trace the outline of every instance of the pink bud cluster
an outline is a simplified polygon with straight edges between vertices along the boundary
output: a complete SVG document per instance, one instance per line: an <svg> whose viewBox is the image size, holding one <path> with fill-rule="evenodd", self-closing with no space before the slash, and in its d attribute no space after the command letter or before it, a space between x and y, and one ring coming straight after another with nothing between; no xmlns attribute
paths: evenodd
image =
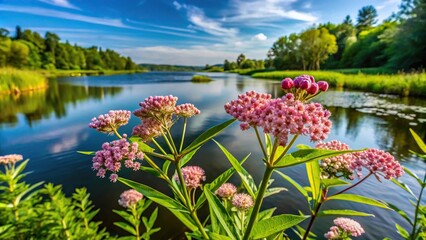
<svg viewBox="0 0 426 240"><path fill-rule="evenodd" d="M90 128L93 128L101 132L107 133L110 134L115 132L119 127L127 124L129 120L131 115L131 111L121 110L111 110L106 114L100 115L96 118L93 118L90 124L89 125Z"/></svg>
<svg viewBox="0 0 426 240"><path fill-rule="evenodd" d="M352 180L354 179L353 173L357 171L358 178L362 176L361 172L363 167L373 173L378 177L378 174L383 175L385 179L397 178L402 176L404 172L402 167L399 162L397 162L391 154L377 149L368 149L361 152L349 153L329 158L324 159L321 161L322 177L340 177L340 175ZM336 140L330 141L332 142L320 143L315 147L319 149L340 150L349 150L349 146Z"/></svg>
<svg viewBox="0 0 426 240"><path fill-rule="evenodd" d="M215 193L216 195L222 198L229 198L235 195L237 191L237 187L234 185L230 183L226 183L222 185L215 191Z"/></svg>
<svg viewBox="0 0 426 240"><path fill-rule="evenodd" d="M358 157L357 161L354 166L358 171L363 167L376 174L376 177L378 177L377 174L383 175L385 179L397 178L402 176L404 172L402 167L398 161L396 161L392 155L388 153L381 150L375 149L369 149L355 155Z"/></svg>
<svg viewBox="0 0 426 240"><path fill-rule="evenodd" d="M279 140L279 144L283 146L287 144L289 134L309 135L312 141L318 141L326 139L329 133L332 124L329 118L331 113L327 110L323 109L322 105L318 103L311 103L307 104L295 99L293 94L289 93L282 98L272 99L269 94L260 94L252 91L245 94L239 95L237 99L230 102L225 105L226 112L243 123L239 126L244 130L248 129L251 126L262 127L264 132L273 134Z"/></svg>
<svg viewBox="0 0 426 240"><path fill-rule="evenodd" d="M137 204L143 197L143 195L137 191L133 189L132 189L124 191L120 196L120 198L118 201L119 205L120 205L123 207L128 208L132 206Z"/></svg>
<svg viewBox="0 0 426 240"><path fill-rule="evenodd" d="M339 177L343 176L344 178L354 180L354 164L356 161L355 155L350 153L323 159L320 164L322 172L322 177L325 178ZM320 149L337 150L341 151L350 149L348 145L336 140L329 141L331 142L320 143L316 145L316 148Z"/></svg>
<svg viewBox="0 0 426 240"><path fill-rule="evenodd" d="M303 91L307 93L309 95L315 95L319 93L320 91L323 92L327 91L329 86L327 82L323 81L315 82L315 80L313 76L307 75L302 75L298 77L297 77L293 80L290 78L284 78L282 81L281 86L283 90L295 93L298 91ZM300 96L299 100L305 99L304 98L303 94L301 95L297 94L295 95Z"/></svg>
<svg viewBox="0 0 426 240"><path fill-rule="evenodd" d="M137 159L143 160L143 153L138 150L138 144L134 142L135 143L130 144L125 137L121 139L113 141L110 143L104 143L102 146L102 150L97 151L95 155L92 160L93 163L92 168L98 171L97 176L104 178L107 171L111 171L110 180L115 183L118 177L117 172L121 169L122 161L124 161L125 168L130 168L136 171L140 169L140 163L135 161Z"/></svg>
<svg viewBox="0 0 426 240"><path fill-rule="evenodd" d="M195 166L186 166L181 169L184 181L187 188L191 189L195 189L201 186L201 181L205 181L206 177L205 176L205 172L201 167ZM176 182L180 183L179 177L176 173L173 177L173 178Z"/></svg>
<svg viewBox="0 0 426 240"><path fill-rule="evenodd" d="M17 162L23 159L23 156L18 154L8 154L10 155L0 156L0 164L3 165L15 164Z"/></svg>
<svg viewBox="0 0 426 240"><path fill-rule="evenodd" d="M235 194L232 199L232 205L241 211L245 211L251 208L254 204L254 202L251 196L245 193L237 193L239 194Z"/></svg>
<svg viewBox="0 0 426 240"><path fill-rule="evenodd" d="M361 225L357 222L349 218L336 218L334 221L335 226L332 226L329 231L324 236L325 238L330 239L345 239L351 236L356 237L360 236L365 232Z"/></svg>
<svg viewBox="0 0 426 240"><path fill-rule="evenodd" d="M161 134L163 128L169 129L173 123L173 115L175 114L180 117L184 117L186 118L191 117L195 115L200 114L200 110L199 110L192 104L188 104L188 103L176 106L178 98L171 95L167 96L152 96L144 100L144 102L139 103L141 108L133 112L133 114L141 119L141 124L133 128L132 134L141 137L145 141L149 141Z"/></svg>

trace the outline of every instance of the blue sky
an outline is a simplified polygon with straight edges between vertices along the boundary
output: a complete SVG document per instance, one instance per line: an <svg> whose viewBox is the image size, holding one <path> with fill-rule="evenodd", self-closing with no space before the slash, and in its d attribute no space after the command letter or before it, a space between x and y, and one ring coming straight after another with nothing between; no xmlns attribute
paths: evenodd
<svg viewBox="0 0 426 240"><path fill-rule="evenodd" d="M87 47L94 45L115 50L124 55L132 57L137 63L147 63L189 65L199 65L223 63L224 59L235 60L240 53L244 53L248 58L265 59L267 51L279 37L304 30L315 24L328 22L339 23L349 14L355 23L359 8L371 4L377 9L380 22L398 10L400 0L246 0L0 0L0 26L9 30L13 36L15 25L44 34L47 30L56 33L61 37L61 41L66 41Z"/></svg>

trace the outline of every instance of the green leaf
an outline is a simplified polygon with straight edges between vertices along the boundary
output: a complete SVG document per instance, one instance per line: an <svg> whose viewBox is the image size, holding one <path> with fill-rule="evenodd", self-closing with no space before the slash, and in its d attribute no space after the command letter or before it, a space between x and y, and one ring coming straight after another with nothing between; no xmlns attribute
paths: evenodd
<svg viewBox="0 0 426 240"><path fill-rule="evenodd" d="M206 197L209 204L210 213L210 217L215 218L220 225L221 229L222 229L226 232L227 236L231 237L232 239L236 239L235 238L234 232L230 228L231 227L233 226L232 221L226 210L220 201L209 189L210 188L205 188L204 191Z"/></svg>
<svg viewBox="0 0 426 240"><path fill-rule="evenodd" d="M158 177L161 176L159 172L153 168L152 167L142 166L139 168L143 171L153 174L153 175Z"/></svg>
<svg viewBox="0 0 426 240"><path fill-rule="evenodd" d="M321 179L321 181L322 185L326 188L330 188L333 187L346 185L350 184L349 182L342 180L338 178L334 178L330 179Z"/></svg>
<svg viewBox="0 0 426 240"><path fill-rule="evenodd" d="M168 170L170 166L171 162L172 161L165 161L163 164L162 168L163 172L167 175L168 174Z"/></svg>
<svg viewBox="0 0 426 240"><path fill-rule="evenodd" d="M231 119L227 121L218 125L214 126L210 128L200 135L188 146L182 151L182 154L185 155L192 151L193 151L217 135L236 120L237 119Z"/></svg>
<svg viewBox="0 0 426 240"><path fill-rule="evenodd" d="M273 144L271 140L271 138L269 134L263 134L265 135L266 149L267 155L270 156L272 150Z"/></svg>
<svg viewBox="0 0 426 240"><path fill-rule="evenodd" d="M271 208L260 212L259 213L257 216L256 222L258 222L262 220L270 218L273 214L276 209L276 206L275 208Z"/></svg>
<svg viewBox="0 0 426 240"><path fill-rule="evenodd" d="M417 201L418 198L417 197L412 191L408 185L404 183L397 179L393 178L392 177L391 181L405 191L412 195Z"/></svg>
<svg viewBox="0 0 426 240"><path fill-rule="evenodd" d="M297 189L305 198L308 204L309 204L309 197L308 193L303 187L290 177L283 173L277 170L274 171L277 173Z"/></svg>
<svg viewBox="0 0 426 240"><path fill-rule="evenodd" d="M396 206L392 204L388 203L387 203L389 207L399 214L402 217L412 226L413 226L413 222L412 221L405 212L400 209Z"/></svg>
<svg viewBox="0 0 426 240"><path fill-rule="evenodd" d="M273 188L268 188L265 193L264 197L268 197L275 194L279 193L283 191L288 191L288 189L281 187L275 187Z"/></svg>
<svg viewBox="0 0 426 240"><path fill-rule="evenodd" d="M234 156L223 146L219 143L217 141L213 140L219 147L223 152L235 170L236 170L240 177L245 188L251 197L256 198L257 187L251 175L245 170Z"/></svg>
<svg viewBox="0 0 426 240"><path fill-rule="evenodd" d="M199 146L198 148L197 148L194 150L185 155L179 162L179 167L183 167L187 162L191 160L193 156L200 148Z"/></svg>
<svg viewBox="0 0 426 240"><path fill-rule="evenodd" d="M280 159L274 164L274 168L282 168L297 165L308 162L316 160L321 160L327 158L336 156L348 153L351 153L365 150L366 149L360 150L341 150L343 151L331 150L311 148L307 149L303 148L303 149L298 150L290 154L285 155L284 157Z"/></svg>
<svg viewBox="0 0 426 240"><path fill-rule="evenodd" d="M231 240L233 239L227 236L221 235L217 233L213 232L209 232L208 235L211 239L218 240Z"/></svg>
<svg viewBox="0 0 426 240"><path fill-rule="evenodd" d="M327 198L327 200L339 200L355 202L373 206L379 207L392 210L386 204L377 200L369 198L364 196L353 194L339 194Z"/></svg>
<svg viewBox="0 0 426 240"><path fill-rule="evenodd" d="M131 226L126 223L122 222L114 222L114 226L115 225L121 228L126 231L135 236L137 235L135 229Z"/></svg>
<svg viewBox="0 0 426 240"><path fill-rule="evenodd" d="M416 179L416 181L420 184L418 185L423 186L424 183L420 179L416 174L412 172L408 169L404 167L404 170L407 174Z"/></svg>
<svg viewBox="0 0 426 240"><path fill-rule="evenodd" d="M412 130L411 128L409 129L411 133L417 144L423 152L424 153L426 154L426 145L423 141L421 137L414 132L414 130Z"/></svg>
<svg viewBox="0 0 426 240"><path fill-rule="evenodd" d="M317 216L333 216L338 215L355 216L375 216L372 214L367 213L351 210L322 210L324 211L320 211Z"/></svg>
<svg viewBox="0 0 426 240"><path fill-rule="evenodd" d="M78 151L76 152L84 155L95 155L95 151Z"/></svg>
<svg viewBox="0 0 426 240"><path fill-rule="evenodd" d="M306 168L307 174L311 189L312 195L313 201L314 199L314 205L312 206L316 206L316 203L320 201L319 200L321 196L321 188L320 171L320 167L318 161L313 161L306 163Z"/></svg>
<svg viewBox="0 0 426 240"><path fill-rule="evenodd" d="M13 206L13 204L10 204L0 203L0 208L12 208Z"/></svg>
<svg viewBox="0 0 426 240"><path fill-rule="evenodd" d="M306 216L302 216L287 214L283 214L281 215L275 216L268 219L263 220L255 224L252 231L251 236L254 239L258 239L267 237L278 232L284 231L285 230L293 226L298 224L307 218Z"/></svg>
<svg viewBox="0 0 426 240"><path fill-rule="evenodd" d="M138 144L138 149L143 152L147 153L154 152L155 149L150 146L144 142L143 142L142 138L141 138L137 136L131 136L129 139L132 143L135 142Z"/></svg>
<svg viewBox="0 0 426 240"><path fill-rule="evenodd" d="M410 238L410 234L403 228L398 224L395 224L396 228L397 228L397 232L403 237L406 239L409 239Z"/></svg>
<svg viewBox="0 0 426 240"><path fill-rule="evenodd" d="M300 144L296 145L296 148L299 149L311 149L311 147L307 145L303 144Z"/></svg>
<svg viewBox="0 0 426 240"><path fill-rule="evenodd" d="M126 211L120 210L115 210L115 209L112 211L124 219L128 222L132 222L133 220L133 215Z"/></svg>

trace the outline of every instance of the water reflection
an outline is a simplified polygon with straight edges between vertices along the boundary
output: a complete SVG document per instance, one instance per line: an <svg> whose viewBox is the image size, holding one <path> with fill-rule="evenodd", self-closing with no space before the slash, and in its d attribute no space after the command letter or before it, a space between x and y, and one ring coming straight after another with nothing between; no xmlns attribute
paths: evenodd
<svg viewBox="0 0 426 240"><path fill-rule="evenodd" d="M70 83L60 83L53 79L49 81L49 87L45 90L32 92L19 95L0 95L0 107L1 111L0 118L0 127L5 127L1 125L16 126L19 121L19 115L22 114L26 123L30 126L43 119L49 118L52 114L57 118L61 118L67 116L67 105L72 104L74 105L80 102L84 102L90 99L102 99L108 96L114 96L122 91L122 87L81 86L77 86Z"/></svg>

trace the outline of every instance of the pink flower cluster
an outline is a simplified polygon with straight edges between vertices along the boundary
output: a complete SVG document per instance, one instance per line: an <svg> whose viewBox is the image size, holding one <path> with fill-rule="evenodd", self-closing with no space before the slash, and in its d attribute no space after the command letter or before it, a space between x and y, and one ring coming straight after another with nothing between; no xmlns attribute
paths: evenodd
<svg viewBox="0 0 426 240"><path fill-rule="evenodd" d="M136 204L143 198L143 195L137 191L133 189L132 189L124 191L120 196L120 198L118 201L119 205L124 206L122 207L128 208Z"/></svg>
<svg viewBox="0 0 426 240"><path fill-rule="evenodd" d="M271 99L271 95L267 94L260 94L252 91L245 94L239 95L237 99L230 102L225 105L225 111L232 116L242 122L240 126L244 131L251 126L262 127L264 132L273 134L279 140L279 144L283 146L287 144L289 134L296 135L296 134L305 135L309 135L312 141L318 141L326 139L329 133L332 124L329 118L331 113L327 110L323 109L322 105L318 103L304 103L295 99L293 94L289 93L281 98Z"/></svg>
<svg viewBox="0 0 426 240"><path fill-rule="evenodd" d="M286 78L282 80L281 86L283 90L295 93L299 90L300 93L305 92L309 95L315 95L320 91L324 92L327 91L329 86L327 82L323 81L320 81L316 83L314 77L309 75L302 75L298 77L297 77L293 80L290 78ZM301 100L306 98L308 96L304 96L304 94L297 94L297 99Z"/></svg>
<svg viewBox="0 0 426 240"><path fill-rule="evenodd" d="M141 163L134 161L137 159L143 160L143 153L138 150L138 144L134 143L130 144L127 140L125 134L123 139L113 141L110 143L104 143L102 146L102 150L97 151L95 155L92 160L93 163L92 168L98 171L97 176L104 178L107 170L113 172L110 176L110 180L115 183L118 177L117 173L121 168L122 161L124 160L124 164L126 168L130 168L136 171L140 169Z"/></svg>
<svg viewBox="0 0 426 240"><path fill-rule="evenodd" d="M329 158L323 159L320 166L321 166L323 177L329 178L330 177L340 177L340 175L352 180L355 179L353 175L356 170L358 177L361 177L361 172L363 167L378 176L377 174L383 175L385 179L388 179L401 177L404 172L402 167L399 162L397 162L391 154L377 149L368 149L362 152L350 153ZM349 150L349 146L336 140L325 143L321 143L316 146L316 148L334 150Z"/></svg>
<svg viewBox="0 0 426 240"><path fill-rule="evenodd" d="M96 118L95 119L94 117L89 125L90 128L93 128L101 132L111 134L121 126L126 125L130 119L131 113L130 111L122 110L112 110L107 113L109 114L100 115Z"/></svg>
<svg viewBox="0 0 426 240"><path fill-rule="evenodd" d="M354 164L356 161L355 155L349 153L324 159L321 161L320 166L322 170L322 177L325 178L339 177L343 176L344 178L354 180ZM349 146L346 144L336 140L329 141L331 142L320 143L315 146L319 149L338 150L350 150Z"/></svg>
<svg viewBox="0 0 426 240"><path fill-rule="evenodd" d="M13 164L14 164L19 161L23 159L23 156L18 154L8 154L10 155L0 156L0 164L4 165Z"/></svg>
<svg viewBox="0 0 426 240"><path fill-rule="evenodd" d="M330 239L343 239L342 236L350 237L351 236L356 237L360 236L365 232L361 225L357 222L349 218L336 218L333 223L337 226L332 226L329 231L324 236L325 238Z"/></svg>
<svg viewBox="0 0 426 240"><path fill-rule="evenodd" d="M173 122L173 115L175 114L178 116L187 118L195 115L200 114L200 110L199 110L192 104L188 104L188 103L176 106L178 98L170 95L168 96L152 96L144 100L144 102L139 103L141 108L133 112L133 114L141 119L141 124L133 128L132 134L141 137L145 141L149 141L153 138L161 135L163 128L168 129L172 126Z"/></svg>
<svg viewBox="0 0 426 240"><path fill-rule="evenodd" d="M232 205L241 211L245 211L251 208L254 204L254 202L251 196L245 193L237 193L239 194L235 194L232 199Z"/></svg>
<svg viewBox="0 0 426 240"><path fill-rule="evenodd" d="M396 161L392 155L388 153L381 150L375 149L369 149L358 154L354 154L358 157L354 167L359 170L363 167L376 174L378 173L384 176L385 179L397 178L402 176L404 172L402 167L398 161Z"/></svg>
<svg viewBox="0 0 426 240"><path fill-rule="evenodd" d="M195 166L186 166L181 169L186 187L190 189L194 189L198 188L201 184L201 181L205 181L206 177L205 176L205 172L201 167ZM180 183L179 177L176 173L173 177L173 178L176 182Z"/></svg>
<svg viewBox="0 0 426 240"><path fill-rule="evenodd" d="M230 183L226 183L222 185L215 191L215 194L222 198L229 198L235 195L237 191L237 187L234 185Z"/></svg>
<svg viewBox="0 0 426 240"><path fill-rule="evenodd" d="M187 118L196 115L200 114L200 110L196 108L193 104L185 103L187 104L183 104L176 106L175 111L175 113L179 116Z"/></svg>

